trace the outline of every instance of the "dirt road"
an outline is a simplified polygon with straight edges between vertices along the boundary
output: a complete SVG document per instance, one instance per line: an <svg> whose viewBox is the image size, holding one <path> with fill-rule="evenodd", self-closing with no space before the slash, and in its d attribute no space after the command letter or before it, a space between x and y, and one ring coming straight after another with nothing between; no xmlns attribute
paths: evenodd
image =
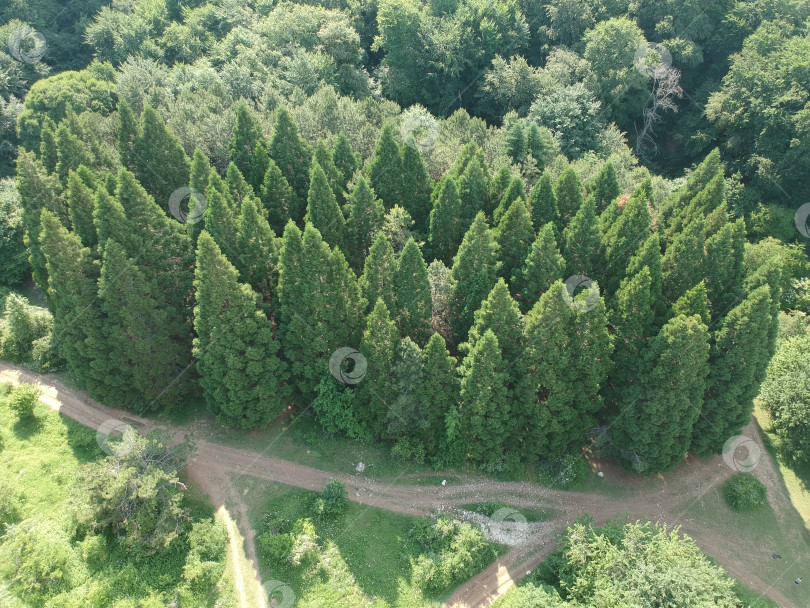
<svg viewBox="0 0 810 608"><path fill-rule="evenodd" d="M253 539L256 533L249 526L245 507L228 478L229 474L243 474L320 492L330 478L339 478L346 484L350 499L356 502L410 515L425 515L469 503L499 499L516 506L552 508L558 515L482 572L455 591L448 603L458 607L483 608L541 562L556 546L556 534L569 522L587 512L600 524L619 514L627 514L631 520L646 519L680 525L699 545L733 576L787 608L796 606L776 588L760 578L760 573L741 547L707 527L684 517L690 505L711 491L735 472L719 457L703 460L690 457L672 472L653 479L627 475L618 465L599 463L600 469L613 480L620 480L623 487L645 491L632 492L630 498L612 498L599 493L557 491L524 482L481 481L454 474L457 481L448 486L388 484L358 475L341 475L198 439L195 453L187 469L188 476L210 495L217 509L228 505L245 541L244 548L236 547L237 539L231 534L232 548L245 552L253 567L251 572L243 572L237 585L242 607L262 605L257 592L260 583ZM42 400L65 415L93 429L111 419L121 420L145 433L159 427L183 433L184 427L166 427L117 409L97 404L85 394L0 361L0 381L38 384L43 390ZM774 462L764 449L755 475L768 486L770 502L778 519L783 522L794 511ZM758 427L753 423L744 429L745 434L761 443Z"/></svg>

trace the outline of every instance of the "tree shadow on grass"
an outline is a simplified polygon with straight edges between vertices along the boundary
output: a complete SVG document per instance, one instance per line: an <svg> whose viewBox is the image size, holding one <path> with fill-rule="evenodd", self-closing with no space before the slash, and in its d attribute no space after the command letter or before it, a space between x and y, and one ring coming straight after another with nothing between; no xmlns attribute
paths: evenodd
<svg viewBox="0 0 810 608"><path fill-rule="evenodd" d="M26 441L39 432L42 427L42 422L38 417L34 416L19 418L12 428L14 434L16 438L22 441Z"/></svg>

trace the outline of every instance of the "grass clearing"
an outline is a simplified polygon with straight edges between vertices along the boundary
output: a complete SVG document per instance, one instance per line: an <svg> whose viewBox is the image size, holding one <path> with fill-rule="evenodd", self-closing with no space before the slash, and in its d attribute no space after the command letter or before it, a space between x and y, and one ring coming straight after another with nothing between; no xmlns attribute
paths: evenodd
<svg viewBox="0 0 810 608"><path fill-rule="evenodd" d="M412 562L421 554L421 548L410 532L421 519L350 502L342 514L333 519L312 517L320 548L316 558L299 566L273 564L271 560L260 558L262 579L265 583L272 580L280 581L290 587L295 594L298 608L333 605L341 607L367 606L413 608L437 608L455 586L426 598L411 583ZM268 482L247 476L240 476L233 479L248 509L249 522L260 535L265 528L265 513L274 519L294 521L310 516L319 494L273 482ZM506 548L488 544L490 562Z"/></svg>
<svg viewBox="0 0 810 608"><path fill-rule="evenodd" d="M92 534L77 527L75 515L76 499L82 492L77 486L83 466L104 456L96 442L95 432L63 416L40 401L36 404L33 418L20 421L7 405L5 398L0 396L0 485L18 499L18 515L10 521L32 518L46 521L64 534L65 544L61 550L70 556L71 568L64 585L59 585L51 595L59 606L81 606L89 608L166 605L177 599L177 590L184 584L183 571L190 545L185 536L179 537L164 550L152 556L133 553L111 533ZM218 587L199 607L236 607L231 574L227 570L217 581ZM191 487L184 495L184 503L194 521L213 517L213 507L203 494ZM19 600L12 584L6 580L0 587L0 606L44 606L40 597L30 597L25 604ZM5 391L0 384L0 395Z"/></svg>

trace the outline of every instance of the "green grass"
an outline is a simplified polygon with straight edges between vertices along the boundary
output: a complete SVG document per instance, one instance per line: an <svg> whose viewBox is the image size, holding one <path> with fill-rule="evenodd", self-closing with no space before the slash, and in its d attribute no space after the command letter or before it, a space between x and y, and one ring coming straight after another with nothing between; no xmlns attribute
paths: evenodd
<svg viewBox="0 0 810 608"><path fill-rule="evenodd" d="M775 434L770 432L770 418L768 413L758 403L754 415L762 430L766 448L778 466L792 503L801 516L804 522L805 529L810 533L810 466L800 467L791 467L780 458L778 452L778 439Z"/></svg>
<svg viewBox="0 0 810 608"><path fill-rule="evenodd" d="M742 585L739 581L735 581L734 589L737 595L746 608L780 608L779 604L758 592L750 589Z"/></svg>
<svg viewBox="0 0 810 608"><path fill-rule="evenodd" d="M474 512L485 516L490 517L501 509L508 509L512 512L516 512L524 517L525 521L530 523L550 521L557 516L556 510L548 508L540 508L532 509L512 506L500 501L495 500L483 503L474 503L462 505L461 508L465 510ZM514 521L514 517L509 517L508 521Z"/></svg>
<svg viewBox="0 0 810 608"><path fill-rule="evenodd" d="M716 487L693 503L683 505L684 512L681 520L688 534L691 520L712 528L725 554L736 559L743 559L753 565L760 580L772 586L798 606L810 606L810 586L805 584L797 586L792 583L797 576L806 576L810 569L810 543L804 533L801 519L793 512L783 513L781 521L770 507L746 513L738 513L731 510L724 500L720 488ZM694 540L701 547L701 536L695 533ZM773 559L772 554L779 554L782 559ZM754 597L759 597L758 593L752 591ZM765 603L761 606L777 605ZM707 548L708 555L713 552Z"/></svg>
<svg viewBox="0 0 810 608"><path fill-rule="evenodd" d="M368 605L379 607L436 608L453 590L425 600L410 584L411 559L417 557L421 549L408 533L420 519L350 502L343 514L333 519L312 518L321 548L317 566L274 566L260 558L262 581L277 580L289 585L296 595L298 608L333 605L342 607ZM264 527L264 514L292 521L309 516L319 494L273 482L266 482L247 476L239 476L234 480L248 509L249 522L260 534ZM506 548L490 545L493 558Z"/></svg>
<svg viewBox="0 0 810 608"><path fill-rule="evenodd" d="M79 594L78 605L96 606L165 605L173 601L176 588L183 583L182 572L189 546L184 537L177 539L165 550L153 556L134 555L112 534L102 533L94 537L96 544L91 557L84 556L84 532L76 532L74 513L75 496L81 493L79 482L83 466L104 456L96 442L95 432L59 414L41 402L35 407L34 418L20 422L7 405L5 397L0 397L0 432L3 440L0 449L0 483L13 489L20 501L19 518L42 517L68 531L71 548L78 557L79 566L75 573L73 594ZM184 496L184 503L195 521L213 516L213 507L202 494L192 488ZM220 606L236 607L234 590L227 571L220 580L222 591L200 606L212 606L219 600ZM15 599L4 600L11 592L10 588L0 585L0 606L24 606ZM88 603L87 588L98 589L95 604ZM32 608L41 604L31 603Z"/></svg>

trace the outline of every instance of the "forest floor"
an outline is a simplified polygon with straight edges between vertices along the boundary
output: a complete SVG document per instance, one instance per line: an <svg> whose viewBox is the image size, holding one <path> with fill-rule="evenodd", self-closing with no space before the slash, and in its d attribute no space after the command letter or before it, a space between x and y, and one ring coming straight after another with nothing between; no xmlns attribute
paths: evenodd
<svg viewBox="0 0 810 608"><path fill-rule="evenodd" d="M763 447L753 474L767 486L771 511L751 515L733 514L723 502L718 489L735 471L720 456L702 460L690 455L671 472L652 476L630 475L614 462L590 461L591 470L603 471L602 489L589 482L587 491L560 491L525 482L484 481L461 474L413 475L415 484L407 484L409 474L387 482L356 474L331 472L196 438L196 449L185 474L210 496L216 508L227 512L236 579L241 608L264 607L254 541L255 533L248 521L246 508L234 486L233 476L245 475L320 492L332 477L342 479L352 501L410 515L425 516L441 511L455 511L469 503L499 500L516 507L553 510L555 516L548 521L528 525L509 552L457 589L447 604L467 608L484 608L556 549L558 531L582 515L589 515L599 525L617 516L665 523L670 527L679 526L701 549L741 583L786 608L810 605L808 586L794 586L793 579L810 573L810 540L771 455ZM185 425L169 426L95 403L86 393L70 389L56 381L0 361L0 382L26 382L39 385L43 392L42 401L72 419L94 429L110 419L120 420L145 433L158 428L183 434L190 430ZM742 432L760 446L763 442L759 427L752 421ZM443 487L436 481L444 477L453 480Z"/></svg>

